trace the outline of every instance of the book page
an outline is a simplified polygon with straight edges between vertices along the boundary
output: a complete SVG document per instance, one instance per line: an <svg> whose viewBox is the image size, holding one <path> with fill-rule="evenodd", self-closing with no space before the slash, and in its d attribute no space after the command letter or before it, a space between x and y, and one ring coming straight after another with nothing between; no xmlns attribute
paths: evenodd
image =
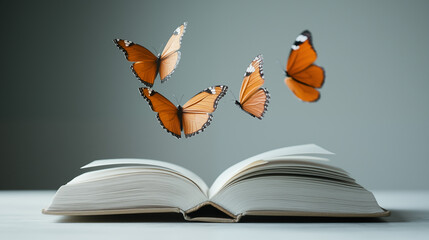
<svg viewBox="0 0 429 240"><path fill-rule="evenodd" d="M307 144L305 145L300 145L288 147L281 148L265 152L249 158L238 163L230 167L220 174L218 178L214 182L210 189L208 194L209 198L213 196L232 178L239 173L249 168L250 167L254 167L258 165L263 164L268 160L284 156L298 155L309 154L335 154L314 144Z"/></svg>
<svg viewBox="0 0 429 240"><path fill-rule="evenodd" d="M125 159L111 159L97 160L90 163L80 168L83 169L95 167L100 167L116 165L146 165L151 167L163 169L175 172L184 177L190 180L201 189L204 194L208 195L208 187L206 183L197 175L191 171L187 169L177 165L171 163L160 161L155 160L143 159L123 158Z"/></svg>

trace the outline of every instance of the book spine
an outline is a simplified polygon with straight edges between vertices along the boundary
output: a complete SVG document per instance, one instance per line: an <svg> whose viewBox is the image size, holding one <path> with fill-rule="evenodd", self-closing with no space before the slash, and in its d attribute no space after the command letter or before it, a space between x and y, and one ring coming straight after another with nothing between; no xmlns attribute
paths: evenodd
<svg viewBox="0 0 429 240"><path fill-rule="evenodd" d="M230 212L217 204L210 201L206 201L182 213L184 216L185 220L190 221L216 222L239 222L241 215L235 215Z"/></svg>

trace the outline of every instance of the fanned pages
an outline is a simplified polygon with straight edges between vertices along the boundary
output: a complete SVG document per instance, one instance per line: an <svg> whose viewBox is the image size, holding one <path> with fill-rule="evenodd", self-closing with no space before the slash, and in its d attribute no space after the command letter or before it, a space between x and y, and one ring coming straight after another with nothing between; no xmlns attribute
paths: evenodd
<svg viewBox="0 0 429 240"><path fill-rule="evenodd" d="M181 41L186 29L187 24L185 21L181 26L177 27L168 41L161 54L156 56L144 47L129 40L115 39L114 42L120 50L124 52L125 56L128 61L134 62L131 66L132 71L139 80L147 86L152 87L156 77L159 73L162 82L168 81L180 61L181 53L179 50L181 46Z"/></svg>
<svg viewBox="0 0 429 240"><path fill-rule="evenodd" d="M292 155L313 154L317 154L321 155L334 154L314 144L304 144L306 145L301 145L281 148L265 152L249 158L245 160L241 161L234 165L230 167L220 174L211 187L209 192L209 196L215 195L223 186L237 174L245 170L250 167L253 167L257 165L261 165L267 163L265 162L276 157L283 157Z"/></svg>
<svg viewBox="0 0 429 240"><path fill-rule="evenodd" d="M112 159L95 161L83 167L89 171L78 176L59 188L50 205L43 213L61 215L94 215L144 213L161 213L170 212L181 213L187 221L237 222L244 216L250 215L259 216L314 216L337 217L377 217L388 216L389 212L379 206L372 193L361 186L343 170L328 164L328 159L322 157L333 153L313 144L309 144L277 149L257 155L237 163L223 172L209 189L202 179L192 172L180 166L155 160L141 159Z"/></svg>
<svg viewBox="0 0 429 240"><path fill-rule="evenodd" d="M170 163L161 161L145 159L140 159L127 158L123 159L113 159L97 160L90 163L80 168L85 169L97 167L102 167L118 165L137 165L150 166L163 169L174 172L182 176L187 178L200 188L204 193L208 193L208 187L204 181L197 175L191 171L180 166ZM73 180L76 181L76 178Z"/></svg>

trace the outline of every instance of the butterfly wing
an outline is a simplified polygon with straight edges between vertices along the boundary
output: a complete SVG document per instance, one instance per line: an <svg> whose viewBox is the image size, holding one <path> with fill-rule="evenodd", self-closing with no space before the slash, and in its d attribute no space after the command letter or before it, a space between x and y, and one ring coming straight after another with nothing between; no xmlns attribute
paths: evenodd
<svg viewBox="0 0 429 240"><path fill-rule="evenodd" d="M216 110L219 100L226 94L228 87L222 85L218 85L206 89L197 94L188 101L183 107L183 115L182 120L183 126L183 130L186 137L190 137L203 131L210 123L212 119L212 113Z"/></svg>
<svg viewBox="0 0 429 240"><path fill-rule="evenodd" d="M149 104L152 110L158 113L157 117L161 125L166 131L170 133L177 138L181 138L181 119L180 121L177 107L172 104L169 100L159 93L149 88L139 88L142 95Z"/></svg>
<svg viewBox="0 0 429 240"><path fill-rule="evenodd" d="M251 95L251 96L244 104L240 104L240 107L246 112L252 116L261 119L263 118L265 113L267 110L268 105L270 97L268 90L264 88L260 88L255 92Z"/></svg>
<svg viewBox="0 0 429 240"><path fill-rule="evenodd" d="M320 97L319 91L313 88L321 88L325 79L325 72L323 68L314 64L313 64L317 58L317 54L312 43L312 38L311 34L308 30L304 30L297 38L292 46L287 65L287 74L290 78L285 79L286 84L297 97L303 101L310 102L317 101Z"/></svg>
<svg viewBox="0 0 429 240"><path fill-rule="evenodd" d="M178 64L180 60L180 55L181 55L179 50L181 46L181 41L186 29L187 24L186 22L180 26L175 30L170 38L167 43L160 57L160 66L159 70L161 82L167 81L171 76Z"/></svg>
<svg viewBox="0 0 429 240"><path fill-rule="evenodd" d="M258 55L251 63L248 68L247 68L243 79L239 97L239 103L243 103L255 92L262 86L264 82L264 78L263 77L264 75L262 66L263 62L263 60L262 55Z"/></svg>
<svg viewBox="0 0 429 240"><path fill-rule="evenodd" d="M161 58L163 58L167 57L171 54L179 50L181 46L181 41L186 29L187 24L186 22L182 24L182 25L175 29L175 30L172 35L168 41L161 54Z"/></svg>
<svg viewBox="0 0 429 240"><path fill-rule="evenodd" d="M120 50L122 50L125 54L126 59L129 61L134 62L131 68L136 77L143 83L149 87L153 86L154 81L158 72L158 58L147 49L140 45L127 40L115 39L114 42Z"/></svg>
<svg viewBox="0 0 429 240"><path fill-rule="evenodd" d="M161 83L162 83L168 80L171 76L175 70L180 60L181 54L180 50L171 54L166 58L160 60L159 73L160 73Z"/></svg>
<svg viewBox="0 0 429 240"><path fill-rule="evenodd" d="M240 92L239 101L238 105L246 112L252 116L257 118L262 119L267 109L269 101L269 93L265 88L261 88L264 82L263 63L263 59L262 55L258 55L251 63L247 69L245 74L243 80Z"/></svg>
<svg viewBox="0 0 429 240"><path fill-rule="evenodd" d="M294 75L293 74L293 79L304 84L314 88L321 88L324 82L325 76L325 72L323 68L314 64L313 64L309 66L309 67L302 71Z"/></svg>
<svg viewBox="0 0 429 240"><path fill-rule="evenodd" d="M312 38L311 34L308 30L304 30L297 38L291 48L286 68L288 76L293 76L297 73L305 69L313 63L314 63L317 58L317 54L312 44Z"/></svg>
<svg viewBox="0 0 429 240"><path fill-rule="evenodd" d="M296 96L303 101L308 102L313 102L317 101L320 97L320 95L319 91L314 88L299 82L293 79L293 78L288 77L284 80L286 84Z"/></svg>

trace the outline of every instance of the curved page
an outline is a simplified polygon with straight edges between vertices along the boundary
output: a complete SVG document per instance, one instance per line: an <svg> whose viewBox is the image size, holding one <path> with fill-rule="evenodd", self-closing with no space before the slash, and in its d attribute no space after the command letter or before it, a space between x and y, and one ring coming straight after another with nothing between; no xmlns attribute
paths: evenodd
<svg viewBox="0 0 429 240"><path fill-rule="evenodd" d="M245 170L251 167L254 167L258 165L265 164L267 160L273 159L284 156L296 155L311 154L335 154L331 152L314 144L307 144L301 145L281 148L273 150L251 157L236 164L230 167L223 172L215 181L211 187L209 191L209 198L213 196L236 175Z"/></svg>
<svg viewBox="0 0 429 240"><path fill-rule="evenodd" d="M166 169L177 173L190 180L201 189L202 192L207 195L208 191L208 187L204 181L197 175L191 171L180 166L170 163L155 160L143 159L123 158L125 159L113 159L97 160L90 163L82 167L82 169L95 167L99 167L117 165L145 165L157 168Z"/></svg>

